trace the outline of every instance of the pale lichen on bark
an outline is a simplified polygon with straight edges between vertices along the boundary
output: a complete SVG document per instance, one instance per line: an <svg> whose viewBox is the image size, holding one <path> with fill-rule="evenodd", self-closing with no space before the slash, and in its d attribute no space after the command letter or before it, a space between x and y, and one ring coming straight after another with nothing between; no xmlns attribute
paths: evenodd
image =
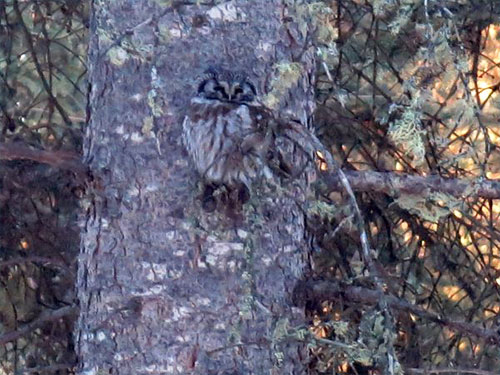
<svg viewBox="0 0 500 375"><path fill-rule="evenodd" d="M197 177L180 141L181 123L190 99L195 94L198 78L210 65L246 72L258 87L260 97L265 97L278 66L294 66L298 73L281 101L277 97L276 115L286 113L298 119L308 119L314 106L312 87L315 55L299 31L292 4L274 0L224 2L214 5L149 2L94 2L89 78L92 85L90 100L91 119L85 145L85 156L95 177L95 196L82 223L84 228L78 282L82 311L78 326L78 351L82 358L82 371L100 373L117 369L123 375L155 372L178 373L303 374L306 355L302 343L281 339L276 330L277 323L286 320L291 326L303 324L303 311L292 306L290 294L305 265L304 220L299 205L306 187L296 188L291 184L293 194L283 195L273 186L260 185L255 196L244 209L241 224L221 213L209 214L202 212L197 197ZM103 327L103 335L113 340L94 340L92 334Z"/></svg>

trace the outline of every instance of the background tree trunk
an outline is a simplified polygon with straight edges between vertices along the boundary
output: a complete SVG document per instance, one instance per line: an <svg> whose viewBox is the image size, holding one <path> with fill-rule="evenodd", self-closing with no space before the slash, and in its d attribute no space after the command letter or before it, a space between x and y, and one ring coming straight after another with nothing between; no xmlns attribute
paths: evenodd
<svg viewBox="0 0 500 375"><path fill-rule="evenodd" d="M89 101L90 120L83 151L94 177L88 196L86 216L82 218L83 236L78 277L78 295L81 311L76 334L82 373L109 373L132 374L152 373L239 374L302 374L306 372L306 350L295 336L304 320L304 310L292 306L291 292L304 271L308 251L304 228L304 216L299 206L304 200L305 182L295 181L282 190L269 183L257 187L245 207L242 220L236 223L223 212L206 214L200 209L198 181L181 143L181 124L200 75L210 66L245 72L256 84L263 100L267 99L277 114L285 114L306 121L313 110L312 78L314 69L313 55L308 41L307 20L300 10L307 6L288 1L266 0L226 2L218 5L188 5L167 1L121 1L94 2L89 57L91 91Z"/></svg>

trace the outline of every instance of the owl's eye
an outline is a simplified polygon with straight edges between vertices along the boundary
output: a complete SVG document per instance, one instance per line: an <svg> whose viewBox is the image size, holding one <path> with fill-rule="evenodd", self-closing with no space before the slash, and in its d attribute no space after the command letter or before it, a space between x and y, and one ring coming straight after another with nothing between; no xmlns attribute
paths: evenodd
<svg viewBox="0 0 500 375"><path fill-rule="evenodd" d="M214 92L215 90L218 94L219 95L225 98L228 98L228 96L226 92L226 89L222 86L218 85L214 87Z"/></svg>

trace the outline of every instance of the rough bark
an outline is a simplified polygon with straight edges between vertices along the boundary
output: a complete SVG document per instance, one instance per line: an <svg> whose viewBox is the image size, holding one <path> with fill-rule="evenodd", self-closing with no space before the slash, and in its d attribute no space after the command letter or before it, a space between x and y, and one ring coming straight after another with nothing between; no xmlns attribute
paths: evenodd
<svg viewBox="0 0 500 375"><path fill-rule="evenodd" d="M281 185L267 181L256 187L239 220L234 220L222 211L207 215L200 208L196 176L181 144L181 123L198 78L208 66L218 66L247 73L258 86L262 98L279 79L277 66L292 66L298 73L296 81L286 83L287 93L280 96L274 111L305 121L313 112L311 78L314 64L303 20L295 11L298 5L291 1L264 0L227 2L217 5L191 5L186 2L120 1L94 1L89 56L90 70L89 125L84 147L85 157L94 178L89 189L86 215L82 219L83 236L77 285L81 311L76 334L81 373L158 374L306 374L306 350L294 334L304 320L303 309L293 306L291 293L304 270L307 251L301 203L304 199L304 182L296 181Z"/></svg>

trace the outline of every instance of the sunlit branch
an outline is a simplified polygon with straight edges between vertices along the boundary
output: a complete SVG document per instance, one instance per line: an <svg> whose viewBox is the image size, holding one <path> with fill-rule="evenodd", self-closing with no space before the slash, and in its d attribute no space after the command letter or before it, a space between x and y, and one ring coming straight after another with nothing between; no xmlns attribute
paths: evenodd
<svg viewBox="0 0 500 375"><path fill-rule="evenodd" d="M353 189L359 192L372 192L383 193L391 195L395 193L399 195L402 193L419 195L437 192L445 193L458 198L476 197L480 197L492 199L500 199L500 181L496 180L471 180L454 178L448 179L436 175L426 176L421 176L395 173L391 172L357 171L344 171ZM334 174L329 174L326 178L329 190L335 191L339 191L343 189L339 178Z"/></svg>
<svg viewBox="0 0 500 375"><path fill-rule="evenodd" d="M434 322L460 333L468 334L485 339L494 344L500 345L500 335L497 331L490 329L486 329L470 323L462 321L455 321L421 308L402 299L382 293L378 290L374 290L367 288L349 285L343 285L335 281L313 280L304 281L297 285L294 291L294 297L298 303L304 303L308 301L314 301L331 300L341 298L352 303L375 304L379 302L381 298L385 298L390 307L400 311L405 311L414 314L420 318Z"/></svg>

